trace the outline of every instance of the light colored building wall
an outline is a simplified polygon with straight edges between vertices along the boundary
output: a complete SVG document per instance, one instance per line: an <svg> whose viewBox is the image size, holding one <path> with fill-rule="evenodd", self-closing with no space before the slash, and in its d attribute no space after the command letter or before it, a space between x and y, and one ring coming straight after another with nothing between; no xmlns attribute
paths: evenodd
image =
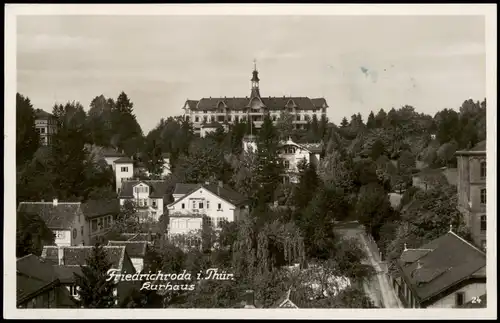
<svg viewBox="0 0 500 323"><path fill-rule="evenodd" d="M168 231L169 235L187 234L194 233L202 229L203 225L203 219L200 217L179 217L171 216L169 222L169 227Z"/></svg>
<svg viewBox="0 0 500 323"><path fill-rule="evenodd" d="M122 181L126 179L133 178L133 164L131 163L120 163L115 165L115 173L116 187L116 191L118 194L121 188Z"/></svg>
<svg viewBox="0 0 500 323"><path fill-rule="evenodd" d="M55 245L58 246L71 246L71 230L54 230L55 229L52 230L55 236Z"/></svg>
<svg viewBox="0 0 500 323"><path fill-rule="evenodd" d="M470 302L474 297L478 298L486 293L486 283L474 283L465 286L453 293L444 297L432 304L427 306L426 308L452 308L457 306L456 301L457 293L464 293L464 303Z"/></svg>
<svg viewBox="0 0 500 323"><path fill-rule="evenodd" d="M132 264L135 269L136 272L141 272L143 270L144 264L144 259L142 258L135 258L130 257Z"/></svg>

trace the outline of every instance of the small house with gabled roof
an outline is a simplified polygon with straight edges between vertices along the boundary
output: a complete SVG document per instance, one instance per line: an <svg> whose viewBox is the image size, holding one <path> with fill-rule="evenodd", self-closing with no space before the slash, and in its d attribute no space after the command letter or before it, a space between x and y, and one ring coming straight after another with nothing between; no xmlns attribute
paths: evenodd
<svg viewBox="0 0 500 323"><path fill-rule="evenodd" d="M192 233L202 229L205 226L209 226L215 229L220 228L223 222L229 222L238 221L249 214L249 200L244 196L221 182L217 184L208 183L202 184L193 184L177 183L173 193L174 198L174 202L168 205L169 219L169 236Z"/></svg>
<svg viewBox="0 0 500 323"><path fill-rule="evenodd" d="M460 307L466 303L486 293L486 257L485 253L450 230L449 232L419 248L411 249L405 248L401 255L396 262L397 273L394 279L394 285L401 301L407 308L447 308Z"/></svg>

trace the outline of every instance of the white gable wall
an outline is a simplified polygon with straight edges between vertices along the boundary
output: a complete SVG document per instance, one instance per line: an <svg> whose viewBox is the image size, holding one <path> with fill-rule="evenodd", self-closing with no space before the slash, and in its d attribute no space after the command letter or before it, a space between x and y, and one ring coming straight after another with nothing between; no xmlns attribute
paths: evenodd
<svg viewBox="0 0 500 323"><path fill-rule="evenodd" d="M133 178L133 164L131 163L118 163L120 164L115 164L115 173L116 189L117 194L121 188L121 184L124 179Z"/></svg>

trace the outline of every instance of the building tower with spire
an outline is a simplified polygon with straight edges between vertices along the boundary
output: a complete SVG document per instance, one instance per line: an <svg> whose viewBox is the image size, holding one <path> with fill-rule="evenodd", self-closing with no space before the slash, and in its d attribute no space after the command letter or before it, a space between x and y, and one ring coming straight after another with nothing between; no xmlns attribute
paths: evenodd
<svg viewBox="0 0 500 323"><path fill-rule="evenodd" d="M269 116L275 124L283 111L287 111L293 115L293 124L295 129L300 130L305 130L309 119L315 117L319 120L326 118L328 105L324 98L316 97L311 98L304 96L274 96L262 97L260 91L259 80L259 74L256 64L256 59L254 63L251 80L251 90L250 97L240 97L222 96L214 97L210 96L194 100L187 99L183 107L185 120L189 121L193 127L194 133L201 136L208 131L209 127L213 131L217 130L213 123L225 124L229 124L239 121L254 120L254 128L251 134L261 128L265 114Z"/></svg>
<svg viewBox="0 0 500 323"><path fill-rule="evenodd" d="M254 60L254 69L252 74L251 85L251 93L250 98L260 97L259 82L260 80L258 76L258 71L256 65L256 60Z"/></svg>

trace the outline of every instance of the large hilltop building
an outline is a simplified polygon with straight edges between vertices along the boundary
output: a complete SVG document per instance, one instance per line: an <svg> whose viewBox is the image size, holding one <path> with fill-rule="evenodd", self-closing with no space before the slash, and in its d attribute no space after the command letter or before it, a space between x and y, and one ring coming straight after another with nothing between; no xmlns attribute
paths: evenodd
<svg viewBox="0 0 500 323"><path fill-rule="evenodd" d="M216 122L225 124L229 124L238 121L252 120L258 130L262 125L264 117L267 113L276 122L282 112L287 111L294 116L294 124L297 129L304 129L309 119L312 119L315 114L318 120L323 116L326 117L328 105L324 98L295 97L266 97L261 95L259 87L259 78L257 69L254 63L254 69L251 81L251 92L249 97L236 97L202 98L199 100L187 100L184 105L183 109L185 118L192 122L195 133L201 135L206 125Z"/></svg>

